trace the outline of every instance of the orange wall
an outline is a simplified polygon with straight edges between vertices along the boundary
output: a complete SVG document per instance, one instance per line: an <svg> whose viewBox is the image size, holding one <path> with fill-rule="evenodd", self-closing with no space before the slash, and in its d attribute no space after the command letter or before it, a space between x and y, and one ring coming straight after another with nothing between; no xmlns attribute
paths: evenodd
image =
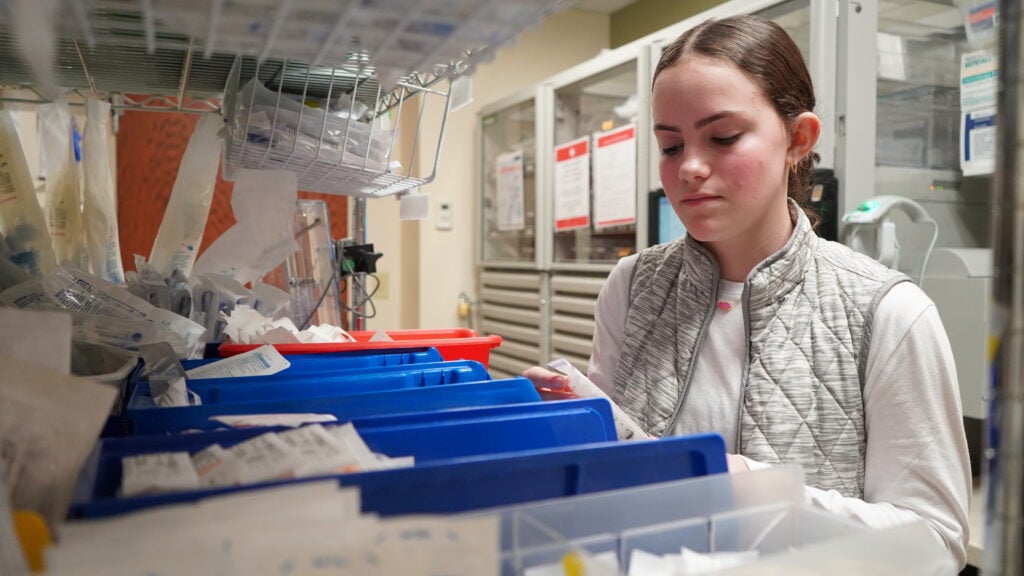
<svg viewBox="0 0 1024 576"><path fill-rule="evenodd" d="M125 111L121 118L117 138L118 176L118 217L122 259L126 270L134 270L134 254L140 254L148 258L165 210L189 139L199 119L198 115L182 113ZM209 245L235 222L230 205L233 184L223 180L219 173L209 218L199 251L200 255ZM333 238L347 237L347 201L346 197L299 191L299 198L320 199L327 201Z"/></svg>

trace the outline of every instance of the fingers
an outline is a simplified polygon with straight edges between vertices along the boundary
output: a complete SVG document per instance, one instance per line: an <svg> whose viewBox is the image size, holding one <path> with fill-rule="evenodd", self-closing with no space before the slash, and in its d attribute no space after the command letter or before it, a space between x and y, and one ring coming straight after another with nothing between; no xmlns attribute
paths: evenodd
<svg viewBox="0 0 1024 576"><path fill-rule="evenodd" d="M749 471L749 467L744 459L738 455L726 453L726 457L728 470L730 473L743 472Z"/></svg>
<svg viewBox="0 0 1024 576"><path fill-rule="evenodd" d="M534 366L524 371L522 375L530 380L536 388L545 388L551 390L568 390L568 381L567 377L538 366Z"/></svg>

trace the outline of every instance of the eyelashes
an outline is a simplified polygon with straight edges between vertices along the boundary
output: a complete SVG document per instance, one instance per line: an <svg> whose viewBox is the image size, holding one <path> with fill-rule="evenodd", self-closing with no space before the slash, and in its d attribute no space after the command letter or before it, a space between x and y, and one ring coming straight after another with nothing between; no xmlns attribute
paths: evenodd
<svg viewBox="0 0 1024 576"><path fill-rule="evenodd" d="M721 146L729 146L737 142L743 134L741 132L734 135L725 137L712 137L711 140L714 144ZM676 144L674 145L665 147L660 149L661 155L664 156L671 156L676 154L683 150L683 144Z"/></svg>

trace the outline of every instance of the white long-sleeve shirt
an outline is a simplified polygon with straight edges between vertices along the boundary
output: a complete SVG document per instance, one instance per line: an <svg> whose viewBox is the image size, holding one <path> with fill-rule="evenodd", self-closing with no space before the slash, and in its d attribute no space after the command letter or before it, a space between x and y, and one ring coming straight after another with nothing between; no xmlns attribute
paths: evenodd
<svg viewBox="0 0 1024 576"><path fill-rule="evenodd" d="M955 367L951 347L934 304L918 286L906 281L893 287L880 301L874 317L863 395L867 443L863 500L842 496L838 492L806 487L805 497L815 505L879 529L923 518L962 567L966 562L971 476ZM718 432L725 438L728 452L735 450L746 335L741 304L729 311L717 310L698 358L692 383L675 434ZM622 346L628 307L629 287L637 255L622 259L611 273L600 294L595 311L596 326L588 376L609 395ZM743 284L723 281L719 285L718 301L732 303L741 299ZM744 458L751 470L769 465Z"/></svg>

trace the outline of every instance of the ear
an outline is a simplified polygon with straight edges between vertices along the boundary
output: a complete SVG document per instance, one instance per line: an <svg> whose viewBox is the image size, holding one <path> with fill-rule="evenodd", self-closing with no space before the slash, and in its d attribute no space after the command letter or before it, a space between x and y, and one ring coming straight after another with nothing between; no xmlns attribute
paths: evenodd
<svg viewBox="0 0 1024 576"><path fill-rule="evenodd" d="M787 164L793 164L799 161L811 152L819 137L821 129L821 121L813 112L804 112L797 116L790 126L790 143L787 152Z"/></svg>

